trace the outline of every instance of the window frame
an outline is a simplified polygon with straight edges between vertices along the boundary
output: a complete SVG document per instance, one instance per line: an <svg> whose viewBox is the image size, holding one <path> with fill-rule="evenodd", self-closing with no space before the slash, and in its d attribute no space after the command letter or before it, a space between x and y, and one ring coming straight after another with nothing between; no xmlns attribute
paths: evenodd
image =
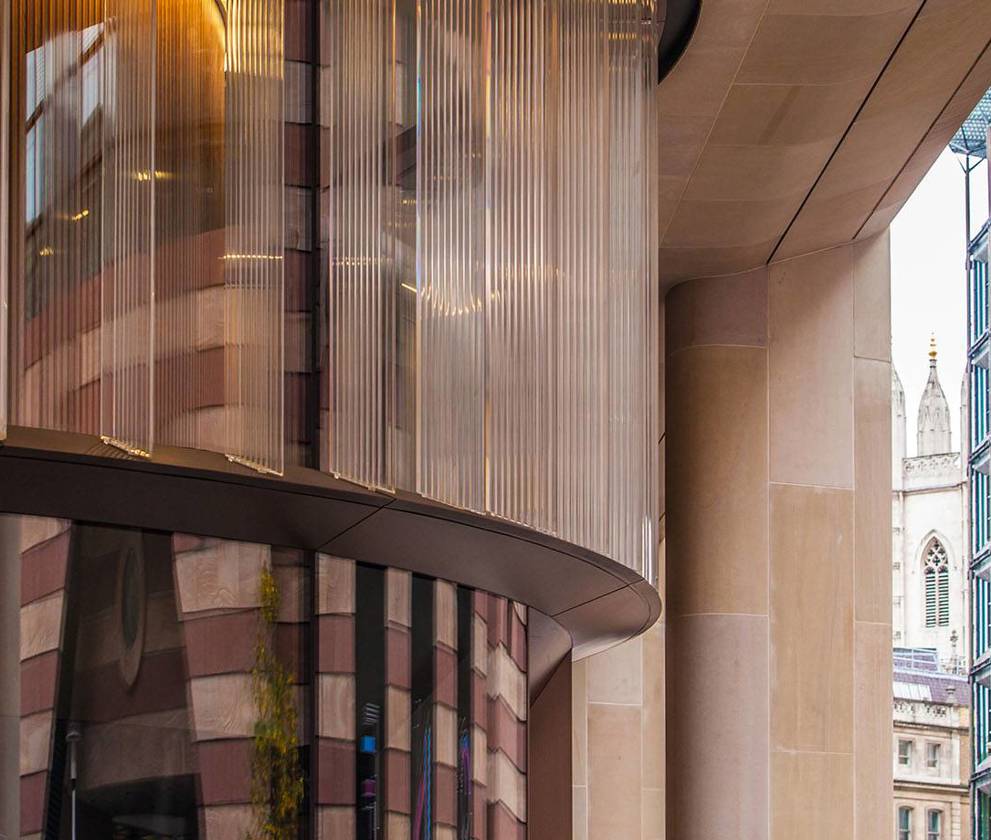
<svg viewBox="0 0 991 840"><path fill-rule="evenodd" d="M943 836L943 809L928 809L926 813L926 840L942 840ZM935 818L935 831L934 828L933 818Z"/></svg>
<svg viewBox="0 0 991 840"><path fill-rule="evenodd" d="M945 544L937 535L932 534L925 543L921 556L923 584L923 615L926 629L936 629L949 626L950 611L949 594L949 553Z"/></svg>
<svg viewBox="0 0 991 840"><path fill-rule="evenodd" d="M897 758L897 762L899 766L907 767L911 767L914 748L914 741L910 739L898 738L896 754ZM902 746L907 747L903 756Z"/></svg>
<svg viewBox="0 0 991 840"><path fill-rule="evenodd" d="M926 767L930 770L935 770L938 774L941 762L942 744L940 742L930 741L926 741Z"/></svg>
<svg viewBox="0 0 991 840"><path fill-rule="evenodd" d="M898 807L896 831L896 840L911 840L912 836L912 826L914 809L912 807L903 805Z"/></svg>

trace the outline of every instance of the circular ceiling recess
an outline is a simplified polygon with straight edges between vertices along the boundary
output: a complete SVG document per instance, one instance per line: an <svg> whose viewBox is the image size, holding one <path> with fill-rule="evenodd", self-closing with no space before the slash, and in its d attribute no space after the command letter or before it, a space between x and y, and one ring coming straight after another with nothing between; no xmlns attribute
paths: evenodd
<svg viewBox="0 0 991 840"><path fill-rule="evenodd" d="M665 18L658 48L658 70L657 83L661 82L673 68L684 52L695 32L701 11L701 0L666 0L664 14Z"/></svg>

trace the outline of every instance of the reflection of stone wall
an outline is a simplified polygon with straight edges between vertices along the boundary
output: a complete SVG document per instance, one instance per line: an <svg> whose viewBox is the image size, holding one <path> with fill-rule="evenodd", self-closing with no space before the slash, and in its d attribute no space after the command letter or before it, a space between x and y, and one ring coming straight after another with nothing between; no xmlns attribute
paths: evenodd
<svg viewBox="0 0 991 840"><path fill-rule="evenodd" d="M488 825L488 810L487 806L488 786L488 711L487 681L489 668L488 631L489 594L475 591L472 600L472 615L471 690L472 694L470 715L471 729L472 782L474 795L473 822L471 829L471 840L486 840Z"/></svg>
<svg viewBox="0 0 991 840"><path fill-rule="evenodd" d="M195 767L186 702L185 669L172 569L171 542L164 536L82 526L79 530L79 545L74 555L72 595L76 638L69 717L82 724L82 739L79 746L79 789L84 795L102 788L144 780L195 774ZM122 626L125 596L120 579L124 557L130 553L140 563L140 603L131 602L139 629L132 649L125 642ZM122 667L130 649L134 658L133 672Z"/></svg>
<svg viewBox="0 0 991 840"><path fill-rule="evenodd" d="M70 553L71 523L63 520L22 516L21 523L21 734L20 760L21 820L20 833L23 838L39 834L44 826L53 743L53 734L64 629L65 594Z"/></svg>
<svg viewBox="0 0 991 840"><path fill-rule="evenodd" d="M385 618L386 622L385 709L385 840L403 840L410 835L411 671L411 573L388 568L385 572Z"/></svg>
<svg viewBox="0 0 991 840"><path fill-rule="evenodd" d="M252 738L256 716L251 685L259 618L259 582L262 569L273 561L269 546L216 540L177 534L173 538L176 586L185 647L189 702L200 775L201 803L201 837L205 840L242 840L253 823L250 802Z"/></svg>
<svg viewBox="0 0 991 840"><path fill-rule="evenodd" d="M487 599L488 661L487 688L487 766L488 840L523 840L526 835L526 770L527 750L526 725L528 709L527 681L526 608L499 596L488 595Z"/></svg>
<svg viewBox="0 0 991 840"><path fill-rule="evenodd" d="M252 675L259 629L259 585L262 571L270 566L281 593L275 640L278 657L290 669L297 685L301 744L306 747L311 711L316 739L309 754L317 840L353 838L356 828L356 660L363 655L378 657L384 666L384 732L380 784L386 840L409 840L411 825L412 576L408 571L382 569L384 605L362 604L384 612L384 650L372 651L356 634L356 563L318 554L313 598L305 552L178 534L171 537L87 526L71 532L69 522L24 519L20 665L23 685L20 762L23 837L41 838L50 784L55 714L82 722L79 787L84 804L101 811L95 818L112 818L133 789L180 778L190 791L179 799L192 808L191 777L195 777L200 836L205 840L241 840L254 826L251 792L255 708ZM422 637L434 693L428 703L432 726L432 828L437 840L455 840L458 825L459 709L467 713L470 729L474 840L522 840L526 835L527 610L505 598L463 590L459 609L459 587L446 581L424 581L432 594L433 614L416 616L434 635ZM121 560L134 545L143 546L143 610L139 666L134 676L122 666L127 652L123 616ZM72 563L72 632L66 631L65 607L72 533L79 545ZM71 691L60 698L57 680L64 655L72 657ZM468 657L470 696L459 696L459 654ZM459 651L459 615L470 621L470 643ZM315 655L310 657L310 604L316 606Z"/></svg>
<svg viewBox="0 0 991 840"><path fill-rule="evenodd" d="M473 823L471 837L477 840L522 840L526 830L526 610L520 605L479 591L472 593L472 650L466 651L471 663L470 719L472 736ZM320 555L318 561L318 599L319 647L316 678L320 688L316 700L317 741L315 759L318 837L326 840L354 837L356 821L355 656L375 656L355 635L356 599L354 562ZM382 783L384 835L388 840L407 840L411 830L411 668L412 578L408 572L387 568L385 575L385 727ZM458 618L457 586L445 581L433 581L433 617L417 616L433 623L432 702L432 832L438 840L453 840L457 836L458 814Z"/></svg>
<svg viewBox="0 0 991 840"><path fill-rule="evenodd" d="M316 808L317 840L333 840L354 836L356 823L355 804L356 783L355 768L356 755L355 746L355 566L353 561L318 554L317 568L318 654L317 668L316 751L314 761L317 777Z"/></svg>
<svg viewBox="0 0 991 840"><path fill-rule="evenodd" d="M457 794L457 761L458 757L457 714L458 697L457 648L458 637L456 587L451 583L437 580L434 584L434 701L433 709L434 749L434 836L439 840L454 840L456 835L458 799Z"/></svg>

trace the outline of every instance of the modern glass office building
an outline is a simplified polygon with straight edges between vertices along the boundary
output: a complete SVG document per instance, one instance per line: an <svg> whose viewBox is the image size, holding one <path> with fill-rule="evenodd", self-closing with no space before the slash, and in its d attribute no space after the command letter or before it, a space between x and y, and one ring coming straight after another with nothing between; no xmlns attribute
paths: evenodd
<svg viewBox="0 0 991 840"><path fill-rule="evenodd" d="M988 377L991 342L989 330L989 310L988 240L991 220L983 220L973 237L969 238L966 264L967 284L968 413L965 445L968 456L970 495L970 592L972 631L971 671L972 699L972 776L971 785L972 835L975 840L991 839L991 673L991 485L989 479L991 456L991 390ZM991 94L986 93L951 140L950 148L961 157L967 188L966 219L971 225L970 194L973 168L987 159L988 130L991 125ZM977 188L987 190L986 182Z"/></svg>
<svg viewBox="0 0 991 840"><path fill-rule="evenodd" d="M15 0L4 18L4 212L0 398L2 453L3 767L0 836L96 838L389 837L523 838L534 789L528 724L536 698L563 656L587 654L635 635L657 619L659 284L657 274L655 92L662 18L652 2L301 2L229 0Z"/></svg>
<svg viewBox="0 0 991 840"><path fill-rule="evenodd" d="M888 222L990 82L988 16L975 4L906 2L603 0L15 0L2 6L0 168L0 835L10 838L425 840L885 837L890 835L890 363Z"/></svg>
<svg viewBox="0 0 991 840"><path fill-rule="evenodd" d="M989 347L988 318L988 224L984 224L971 243L968 255L969 301L969 357L970 379L969 410L970 440L970 495L972 636L973 763L972 798L975 838L991 838L991 740L989 699L991 695L991 526L991 489L989 485L989 399L988 372Z"/></svg>

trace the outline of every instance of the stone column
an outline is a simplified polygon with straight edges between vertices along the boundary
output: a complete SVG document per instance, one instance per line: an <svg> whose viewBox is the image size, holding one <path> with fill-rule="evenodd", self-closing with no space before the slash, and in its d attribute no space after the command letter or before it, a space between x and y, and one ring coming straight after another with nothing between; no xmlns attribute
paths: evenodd
<svg viewBox="0 0 991 840"><path fill-rule="evenodd" d="M664 623L658 622L641 636L609 650L573 664L572 722L573 736L573 810L574 840L610 840L618 837L631 840L664 840L664 737Z"/></svg>
<svg viewBox="0 0 991 840"><path fill-rule="evenodd" d="M663 483L659 500L658 590L663 610L658 622L643 635L572 665L572 758L573 840L665 840L665 640L666 604L665 573L665 500ZM664 473L666 438L663 430L665 365L659 364L661 435L658 444L661 477ZM664 345L663 314L659 338Z"/></svg>
<svg viewBox="0 0 991 840"><path fill-rule="evenodd" d="M891 781L890 473L890 324L888 235L781 262L737 276L690 281L667 295L666 390L667 474L667 840L702 840L728 836L744 840L830 840L839 836L868 840L892 836Z"/></svg>

